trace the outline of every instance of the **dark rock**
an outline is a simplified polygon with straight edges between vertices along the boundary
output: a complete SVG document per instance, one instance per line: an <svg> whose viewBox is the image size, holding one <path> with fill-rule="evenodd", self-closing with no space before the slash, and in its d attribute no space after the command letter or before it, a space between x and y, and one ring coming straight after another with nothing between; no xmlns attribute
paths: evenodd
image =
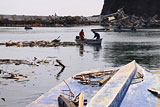
<svg viewBox="0 0 160 107"><path fill-rule="evenodd" d="M158 0L104 0L104 3L103 8L101 14L101 15L105 15L110 14L116 12L119 8L123 8L126 14L130 15L134 15L133 14L137 16L151 17L155 15L156 13L159 17L160 15L160 1Z"/></svg>

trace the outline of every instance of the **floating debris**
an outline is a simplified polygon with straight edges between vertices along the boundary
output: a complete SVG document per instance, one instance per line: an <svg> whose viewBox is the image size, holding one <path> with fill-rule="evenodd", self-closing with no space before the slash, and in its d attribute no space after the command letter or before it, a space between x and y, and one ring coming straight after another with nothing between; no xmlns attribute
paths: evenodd
<svg viewBox="0 0 160 107"><path fill-rule="evenodd" d="M26 60L10 59L0 59L0 65L3 64L12 64L19 65L23 64L28 65L39 66L41 64L49 64L51 61L53 65L53 60L49 60L45 59L39 60L38 58L34 57L34 59L32 61ZM1 69L0 71L1 73Z"/></svg>
<svg viewBox="0 0 160 107"><path fill-rule="evenodd" d="M104 84L108 81L110 80L111 76L108 76L102 80L99 81L99 84L100 86Z"/></svg>
<svg viewBox="0 0 160 107"><path fill-rule="evenodd" d="M0 98L5 102L6 101L5 98Z"/></svg>
<svg viewBox="0 0 160 107"><path fill-rule="evenodd" d="M147 90L154 94L155 95L160 98L160 90L156 90L155 88L148 88Z"/></svg>
<svg viewBox="0 0 160 107"><path fill-rule="evenodd" d="M53 39L55 40L47 41L42 40L40 41L36 41L38 40L33 41L29 41L15 42L10 41L5 43L0 43L0 45L5 45L7 47L13 46L20 47L50 47L65 46L79 46L81 45L75 42L60 42L60 40L58 39Z"/></svg>
<svg viewBox="0 0 160 107"><path fill-rule="evenodd" d="M28 78L26 77L31 76L31 74L27 75L24 75L17 73L10 72L12 73L4 72L8 74L8 75L1 78L10 79L15 79Z"/></svg>
<svg viewBox="0 0 160 107"><path fill-rule="evenodd" d="M142 72L137 72L131 84L135 84L140 83L144 80L143 77L144 79L144 74L140 73Z"/></svg>
<svg viewBox="0 0 160 107"><path fill-rule="evenodd" d="M84 85L90 85L88 84L93 85L97 85L101 86L105 84L111 77L113 75L119 70L117 69L115 70L110 70L104 71L106 70L102 71L104 70L100 71L102 70L94 72L86 73L79 74L73 77L75 79L81 80L79 81L78 82ZM103 78L99 80L96 79L99 78ZM91 79L93 80L90 80Z"/></svg>
<svg viewBox="0 0 160 107"><path fill-rule="evenodd" d="M59 80L60 75L64 70L66 68L62 68L57 75L55 75L57 80Z"/></svg>
<svg viewBox="0 0 160 107"><path fill-rule="evenodd" d="M65 68L65 66L66 65L62 64L61 60L57 59L56 58L56 62L61 66L63 67L61 68Z"/></svg>

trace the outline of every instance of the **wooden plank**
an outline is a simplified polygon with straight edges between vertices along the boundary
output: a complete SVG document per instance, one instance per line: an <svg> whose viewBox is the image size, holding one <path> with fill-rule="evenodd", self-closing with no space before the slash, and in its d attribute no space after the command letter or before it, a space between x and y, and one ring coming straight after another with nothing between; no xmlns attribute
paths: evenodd
<svg viewBox="0 0 160 107"><path fill-rule="evenodd" d="M105 84L106 82L110 80L110 78L112 77L108 76L107 77L100 81L99 82L100 87L101 86Z"/></svg>
<svg viewBox="0 0 160 107"><path fill-rule="evenodd" d="M84 107L84 95L81 93L79 96L79 106L77 107Z"/></svg>
<svg viewBox="0 0 160 107"><path fill-rule="evenodd" d="M65 67L65 65L61 63L61 61L57 59L56 58L56 62L60 64L59 65L63 67L64 69Z"/></svg>
<svg viewBox="0 0 160 107"><path fill-rule="evenodd" d="M147 90L149 91L158 97L160 97L160 90L156 90L155 88L148 88Z"/></svg>

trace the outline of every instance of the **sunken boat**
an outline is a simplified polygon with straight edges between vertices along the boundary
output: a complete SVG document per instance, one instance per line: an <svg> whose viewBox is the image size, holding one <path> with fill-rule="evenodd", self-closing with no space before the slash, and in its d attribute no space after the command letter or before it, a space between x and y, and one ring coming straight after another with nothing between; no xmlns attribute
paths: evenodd
<svg viewBox="0 0 160 107"><path fill-rule="evenodd" d="M111 68L103 70L86 71L76 75L68 79L41 96L36 100L27 106L30 107L42 107L46 106L61 107L77 107L81 105L81 107L85 106L88 107L97 107L101 106L110 107L136 107L134 106L142 107L146 106L153 107L158 105L159 99L146 89L151 88L160 89L158 78L152 73L145 69L134 61L131 62L121 67L115 68ZM67 93L69 94L64 94Z"/></svg>

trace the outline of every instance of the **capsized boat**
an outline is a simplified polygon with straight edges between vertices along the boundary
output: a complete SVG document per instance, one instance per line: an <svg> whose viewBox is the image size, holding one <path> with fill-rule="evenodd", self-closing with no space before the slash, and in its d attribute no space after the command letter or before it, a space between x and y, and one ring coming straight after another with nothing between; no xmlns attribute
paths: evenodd
<svg viewBox="0 0 160 107"><path fill-rule="evenodd" d="M104 70L86 71L76 75L66 80L67 85L63 82L57 86L53 88L48 92L41 96L36 100L27 106L30 107L40 107L49 106L58 107L59 101L58 103L58 98L60 98L63 92L64 97L61 98L64 99L68 98L68 95L64 94L65 92L63 91L68 90L68 85L72 91L69 91L71 96L72 96L74 92L74 95L79 95L79 93L84 93L84 99L88 100L87 101L87 107L111 106L113 106L118 107L116 106L125 107L136 107L134 106L143 107L153 107L157 106L158 102L158 98L151 94L147 89L148 88L153 87L157 89L159 89L160 87L159 82L155 75L150 72L148 72L134 61L133 61L119 68L110 69ZM100 81L104 81L104 84L100 85ZM137 80L138 76L139 77L141 77L139 82ZM107 77L110 76L110 78ZM90 78L90 80L87 79ZM101 75L100 77L98 76ZM94 78L97 77L99 78ZM98 80L101 79L103 80Z"/></svg>

